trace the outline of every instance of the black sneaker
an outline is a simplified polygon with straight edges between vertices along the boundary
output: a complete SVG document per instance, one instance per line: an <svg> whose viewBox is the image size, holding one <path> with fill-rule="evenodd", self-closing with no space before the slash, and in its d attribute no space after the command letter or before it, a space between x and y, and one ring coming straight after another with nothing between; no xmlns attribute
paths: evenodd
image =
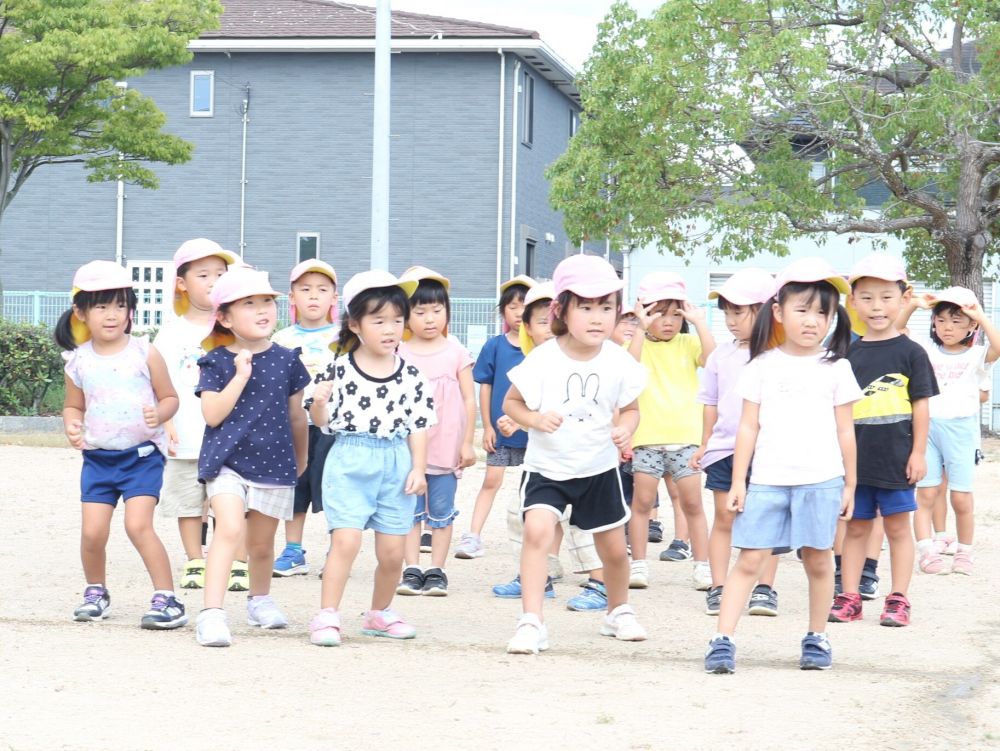
<svg viewBox="0 0 1000 751"><path fill-rule="evenodd" d="M716 616L719 614L723 589L723 585L711 587L706 593L706 608L705 613L710 616Z"/></svg>
<svg viewBox="0 0 1000 751"><path fill-rule="evenodd" d="M141 620L141 628L163 630L178 628L185 625L188 621L183 604L178 601L175 596L155 593L152 598L150 608L143 616Z"/></svg>
<svg viewBox="0 0 1000 751"><path fill-rule="evenodd" d="M418 567L407 567L403 572L402 579L395 592L400 595L420 595L423 593L424 579L424 574Z"/></svg>
<svg viewBox="0 0 1000 751"><path fill-rule="evenodd" d="M650 520L648 534L648 543L663 543L663 524L658 520Z"/></svg>
<svg viewBox="0 0 1000 751"><path fill-rule="evenodd" d="M84 593L84 601L74 612L74 621L93 621L107 618L110 610L110 598L107 588L100 586L88 586Z"/></svg>
<svg viewBox="0 0 1000 751"><path fill-rule="evenodd" d="M427 596L443 597L447 596L448 582L447 575L439 568L434 567L425 571L423 575L423 582L422 593Z"/></svg>
<svg viewBox="0 0 1000 751"><path fill-rule="evenodd" d="M843 593L842 578L840 569L835 569L834 586L834 594L835 596Z"/></svg>
<svg viewBox="0 0 1000 751"><path fill-rule="evenodd" d="M662 551L659 556L659 560L664 561L682 561L691 560L692 556L692 552L689 544L683 540L675 539L669 544L668 548Z"/></svg>
<svg viewBox="0 0 1000 751"><path fill-rule="evenodd" d="M876 599L879 594L879 577L875 574L870 574L863 571L859 585L859 593L862 599L868 601Z"/></svg>
<svg viewBox="0 0 1000 751"><path fill-rule="evenodd" d="M420 552L425 553L430 553L432 550L432 534L429 532L424 532L420 538Z"/></svg>
<svg viewBox="0 0 1000 751"><path fill-rule="evenodd" d="M773 617L778 615L778 599L776 591L768 585L758 584L754 589L751 595L748 605L748 611L750 615L754 615L769 616Z"/></svg>

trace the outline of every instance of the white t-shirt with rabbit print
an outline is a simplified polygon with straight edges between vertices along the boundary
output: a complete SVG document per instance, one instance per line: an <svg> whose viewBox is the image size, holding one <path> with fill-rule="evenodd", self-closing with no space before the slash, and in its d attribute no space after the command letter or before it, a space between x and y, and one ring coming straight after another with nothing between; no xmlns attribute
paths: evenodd
<svg viewBox="0 0 1000 751"><path fill-rule="evenodd" d="M573 359L565 354L555 338L532 350L522 363L509 371L510 381L520 392L529 408L541 412L557 412L564 418L560 427L552 434L530 429L523 469L541 474L550 479L563 480L593 476L619 466L619 453L611 438L615 410L635 401L646 385L647 371L622 348L607 340L595 357L584 361Z"/></svg>

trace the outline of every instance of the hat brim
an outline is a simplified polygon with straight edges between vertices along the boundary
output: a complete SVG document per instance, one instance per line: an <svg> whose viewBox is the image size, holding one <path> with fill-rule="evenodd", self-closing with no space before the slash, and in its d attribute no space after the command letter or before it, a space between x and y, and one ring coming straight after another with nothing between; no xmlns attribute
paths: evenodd
<svg viewBox="0 0 1000 751"><path fill-rule="evenodd" d="M536 285L536 281L523 275L519 275L501 284L499 288L502 293L511 287L520 285L525 287L530 288Z"/></svg>
<svg viewBox="0 0 1000 751"><path fill-rule="evenodd" d="M620 291L624 288L624 283L619 279L614 285L610 282L599 282L572 284L566 287L566 290L584 299L600 299Z"/></svg>

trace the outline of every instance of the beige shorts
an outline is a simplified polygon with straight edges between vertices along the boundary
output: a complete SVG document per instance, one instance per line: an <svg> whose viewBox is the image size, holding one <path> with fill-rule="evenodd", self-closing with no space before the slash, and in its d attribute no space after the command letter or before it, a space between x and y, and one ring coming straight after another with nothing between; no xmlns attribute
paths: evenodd
<svg viewBox="0 0 1000 751"><path fill-rule="evenodd" d="M205 505L208 498L205 485L198 481L198 459L171 459L167 458L163 474L163 483L158 506L161 516L168 518L180 518L201 517L205 510Z"/></svg>
<svg viewBox="0 0 1000 751"><path fill-rule="evenodd" d="M217 478L207 481L207 491L210 498L220 494L233 495L243 499L245 511L256 511L264 515L281 520L293 519L295 487L267 487L252 484L234 472L224 471Z"/></svg>

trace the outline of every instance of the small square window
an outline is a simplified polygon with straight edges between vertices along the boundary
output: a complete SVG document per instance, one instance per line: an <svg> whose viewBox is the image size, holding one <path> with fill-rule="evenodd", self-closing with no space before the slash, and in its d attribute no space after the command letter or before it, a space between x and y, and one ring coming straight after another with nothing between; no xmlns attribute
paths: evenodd
<svg viewBox="0 0 1000 751"><path fill-rule="evenodd" d="M192 71L190 75L190 117L214 117L214 71Z"/></svg>
<svg viewBox="0 0 1000 751"><path fill-rule="evenodd" d="M299 263L305 260L316 259L320 258L320 233L314 232L299 232L297 235L297 258Z"/></svg>

